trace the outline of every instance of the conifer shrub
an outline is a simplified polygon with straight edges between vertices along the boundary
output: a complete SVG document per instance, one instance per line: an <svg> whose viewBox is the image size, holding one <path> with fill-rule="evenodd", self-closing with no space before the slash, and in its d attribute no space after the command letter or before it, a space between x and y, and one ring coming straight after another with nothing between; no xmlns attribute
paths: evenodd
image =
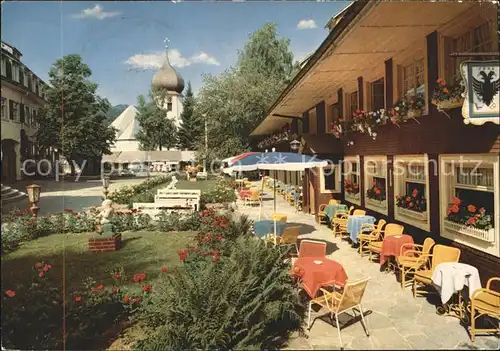
<svg viewBox="0 0 500 351"><path fill-rule="evenodd" d="M274 349L280 347L291 332L300 330L304 311L296 287L289 274L290 264L287 258L288 252L282 248L267 247L261 240L246 236L241 236L232 243L230 251L225 250L221 256L204 255L204 259L193 261L185 261L185 269L163 277L164 281L160 284L148 304L143 305L138 317L150 327L152 331L148 337L135 345L138 350L195 349Z"/></svg>

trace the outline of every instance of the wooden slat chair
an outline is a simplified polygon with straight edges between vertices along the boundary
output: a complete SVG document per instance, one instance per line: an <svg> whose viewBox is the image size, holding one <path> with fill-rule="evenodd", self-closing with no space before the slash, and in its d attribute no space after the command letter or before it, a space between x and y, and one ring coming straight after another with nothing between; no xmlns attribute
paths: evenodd
<svg viewBox="0 0 500 351"><path fill-rule="evenodd" d="M283 233L281 237L278 235L275 239L275 244L278 245L293 245L295 250L292 254L297 255L299 251L298 248L297 242L299 237L301 233L301 226L291 226L285 228Z"/></svg>
<svg viewBox="0 0 500 351"><path fill-rule="evenodd" d="M361 302L368 282L371 278L365 278L354 282L347 282L340 293L337 289L332 292L320 287L322 294L309 302L308 323L307 328L310 329L311 325L311 315L312 305L317 304L329 311L331 320L335 315L335 320L341 347L343 351L343 345L338 317L341 314L350 310L356 316L356 310L360 313L362 325L367 336L370 335L365 319Z"/></svg>
<svg viewBox="0 0 500 351"><path fill-rule="evenodd" d="M260 190L257 188L251 188L251 194L250 196L245 198L245 205L251 205L260 204L261 197L260 194Z"/></svg>
<svg viewBox="0 0 500 351"><path fill-rule="evenodd" d="M368 244L367 248L370 254L369 256L369 260L372 261L372 257L375 255L380 255L380 254L384 236L398 235L402 235L404 231L404 226L398 224L391 223L387 224L386 224L385 228L381 231L381 239L377 241L372 241Z"/></svg>
<svg viewBox="0 0 500 351"><path fill-rule="evenodd" d="M324 210L326 208L327 204L322 204L319 206L318 219L320 224L328 224L329 221L327 216Z"/></svg>
<svg viewBox="0 0 500 351"><path fill-rule="evenodd" d="M375 241L380 241L382 229L386 223L385 219L380 219L377 224L373 224L367 223L363 224L360 229L360 233L358 234L359 252L362 258L364 253L369 250L365 250L370 242Z"/></svg>
<svg viewBox="0 0 500 351"><path fill-rule="evenodd" d="M401 250L399 255L396 260L400 271L401 277L401 288L405 289L407 283L409 282L413 283L413 278L407 279L407 274L414 274L418 270L423 267L427 267L429 263L429 259L431 250L435 243L433 239L428 237L424 241L423 245L412 244L408 243L401 246Z"/></svg>
<svg viewBox="0 0 500 351"><path fill-rule="evenodd" d="M304 240L301 240L299 248L299 257L326 257L326 243L324 242L312 240L306 240L308 239Z"/></svg>
<svg viewBox="0 0 500 351"><path fill-rule="evenodd" d="M471 315L471 325L470 329L471 341L475 342L475 337L478 332L485 333L500 332L499 324L500 320L500 292L492 289L491 286L494 281L500 282L500 277L494 277L489 279L486 285L486 288L476 289L472 295L469 307ZM490 321L495 328L489 329L476 329L476 319L482 316L488 316L496 320L496 328L494 322Z"/></svg>
<svg viewBox="0 0 500 351"><path fill-rule="evenodd" d="M348 212L347 213L343 211L337 211L334 218L333 218L331 223L333 235L335 237L336 237L338 233L341 237L343 233L347 232L347 222L349 215L352 215L355 210L354 206L351 206Z"/></svg>
<svg viewBox="0 0 500 351"><path fill-rule="evenodd" d="M429 256L431 259L431 264L430 269L427 267L423 267L420 269L415 271L414 275L413 284L413 294L415 299L417 294L417 293L423 295L431 293L424 290L418 290L417 287L418 285L423 286L433 286L431 278L434 270L440 263L449 262L455 263L459 261L461 251L457 248L449 246L437 244L438 245L434 245L433 252Z"/></svg>

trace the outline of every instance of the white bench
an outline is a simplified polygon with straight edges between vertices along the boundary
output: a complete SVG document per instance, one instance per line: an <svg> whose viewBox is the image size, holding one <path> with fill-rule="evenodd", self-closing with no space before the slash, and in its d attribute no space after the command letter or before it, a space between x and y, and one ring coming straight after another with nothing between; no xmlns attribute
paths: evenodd
<svg viewBox="0 0 500 351"><path fill-rule="evenodd" d="M191 209L195 211L199 210L200 204L201 190L177 189L159 189L155 198L155 203L163 207L172 208L176 208Z"/></svg>

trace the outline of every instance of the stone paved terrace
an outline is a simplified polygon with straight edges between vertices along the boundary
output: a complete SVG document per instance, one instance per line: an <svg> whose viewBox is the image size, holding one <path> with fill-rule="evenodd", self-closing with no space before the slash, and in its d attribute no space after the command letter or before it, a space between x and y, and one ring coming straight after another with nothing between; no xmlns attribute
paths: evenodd
<svg viewBox="0 0 500 351"><path fill-rule="evenodd" d="M339 248L327 256L342 264L349 278L354 280L368 276L371 277L363 299L363 307L371 337L366 337L362 324L358 321L344 327L341 331L345 349L500 349L500 338L494 335L477 337L473 344L466 329L462 326L457 318L437 315L435 306L424 297L414 299L410 287L403 291L395 275L381 272L379 263L370 263L367 257L362 258L348 243L332 236L330 229L315 223L314 216L297 212L280 197L277 200L277 212L288 214L287 223L301 223L305 234L299 238L312 238L329 242ZM331 322L328 315L315 314L316 318L306 336L295 335L288 345L288 349L339 349L340 345L335 323ZM270 219L273 208L272 194L264 195L262 219ZM259 206L246 207L238 201L238 212L247 214L251 219L257 220L259 216ZM341 325L352 318L345 314L339 318Z"/></svg>

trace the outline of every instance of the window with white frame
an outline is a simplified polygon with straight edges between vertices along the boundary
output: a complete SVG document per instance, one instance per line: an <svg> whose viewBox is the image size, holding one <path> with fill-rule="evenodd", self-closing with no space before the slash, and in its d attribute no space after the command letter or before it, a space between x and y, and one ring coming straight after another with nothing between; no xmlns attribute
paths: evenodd
<svg viewBox="0 0 500 351"><path fill-rule="evenodd" d="M1 60L1 74L2 76L6 76L6 59L2 57Z"/></svg>
<svg viewBox="0 0 500 351"><path fill-rule="evenodd" d="M24 116L25 124L32 126L32 120L31 109L30 107L25 105L24 107L25 111L24 112Z"/></svg>
<svg viewBox="0 0 500 351"><path fill-rule="evenodd" d="M321 193L340 193L340 178L341 174L340 169L340 165L331 163L327 166L320 169L320 187Z"/></svg>
<svg viewBox="0 0 500 351"><path fill-rule="evenodd" d="M348 98L347 103L346 119L351 119L358 108L358 92L356 91L347 95Z"/></svg>
<svg viewBox="0 0 500 351"><path fill-rule="evenodd" d="M395 214L396 219L410 224L425 230L430 230L429 203L429 186L428 159L427 155L417 155L413 156L395 156L394 170L393 173L394 178Z"/></svg>
<svg viewBox="0 0 500 351"><path fill-rule="evenodd" d="M387 195L387 189L388 185L387 176L387 156L374 156L372 157L366 157L364 161L364 170L365 174L364 178L365 182L365 207L386 215L388 214Z"/></svg>
<svg viewBox="0 0 500 351"><path fill-rule="evenodd" d="M414 60L410 63L403 66L402 69L402 78L401 76L402 89L400 92L400 96L403 97L415 96L419 94L425 94L424 68L424 57Z"/></svg>
<svg viewBox="0 0 500 351"><path fill-rule="evenodd" d="M381 109L384 109L385 105L385 89L384 78L381 78L376 81L372 82L370 87L371 93L371 110L373 111L377 111Z"/></svg>
<svg viewBox="0 0 500 351"><path fill-rule="evenodd" d="M1 97L1 118L3 119L7 119L8 114L7 111L7 100L3 97Z"/></svg>
<svg viewBox="0 0 500 351"><path fill-rule="evenodd" d="M487 155L467 155L466 157L460 156L440 156L440 190L441 232L443 236L461 243L500 257L499 218L500 205L499 194L500 183L499 178L499 157Z"/></svg>
<svg viewBox="0 0 500 351"><path fill-rule="evenodd" d="M23 85L26 87L28 87L28 84L30 77L29 71L27 71L24 73L23 80Z"/></svg>
<svg viewBox="0 0 500 351"><path fill-rule="evenodd" d="M12 68L12 80L16 81L14 82L18 82L20 81L19 70L20 68L18 64L14 62L13 61Z"/></svg>
<svg viewBox="0 0 500 351"><path fill-rule="evenodd" d="M11 101L10 110L10 119L17 122L18 121L20 120L20 111L19 109L20 107L18 103Z"/></svg>
<svg viewBox="0 0 500 351"><path fill-rule="evenodd" d="M358 155L354 157L345 157L344 162L344 196L347 201L360 205L360 159Z"/></svg>

